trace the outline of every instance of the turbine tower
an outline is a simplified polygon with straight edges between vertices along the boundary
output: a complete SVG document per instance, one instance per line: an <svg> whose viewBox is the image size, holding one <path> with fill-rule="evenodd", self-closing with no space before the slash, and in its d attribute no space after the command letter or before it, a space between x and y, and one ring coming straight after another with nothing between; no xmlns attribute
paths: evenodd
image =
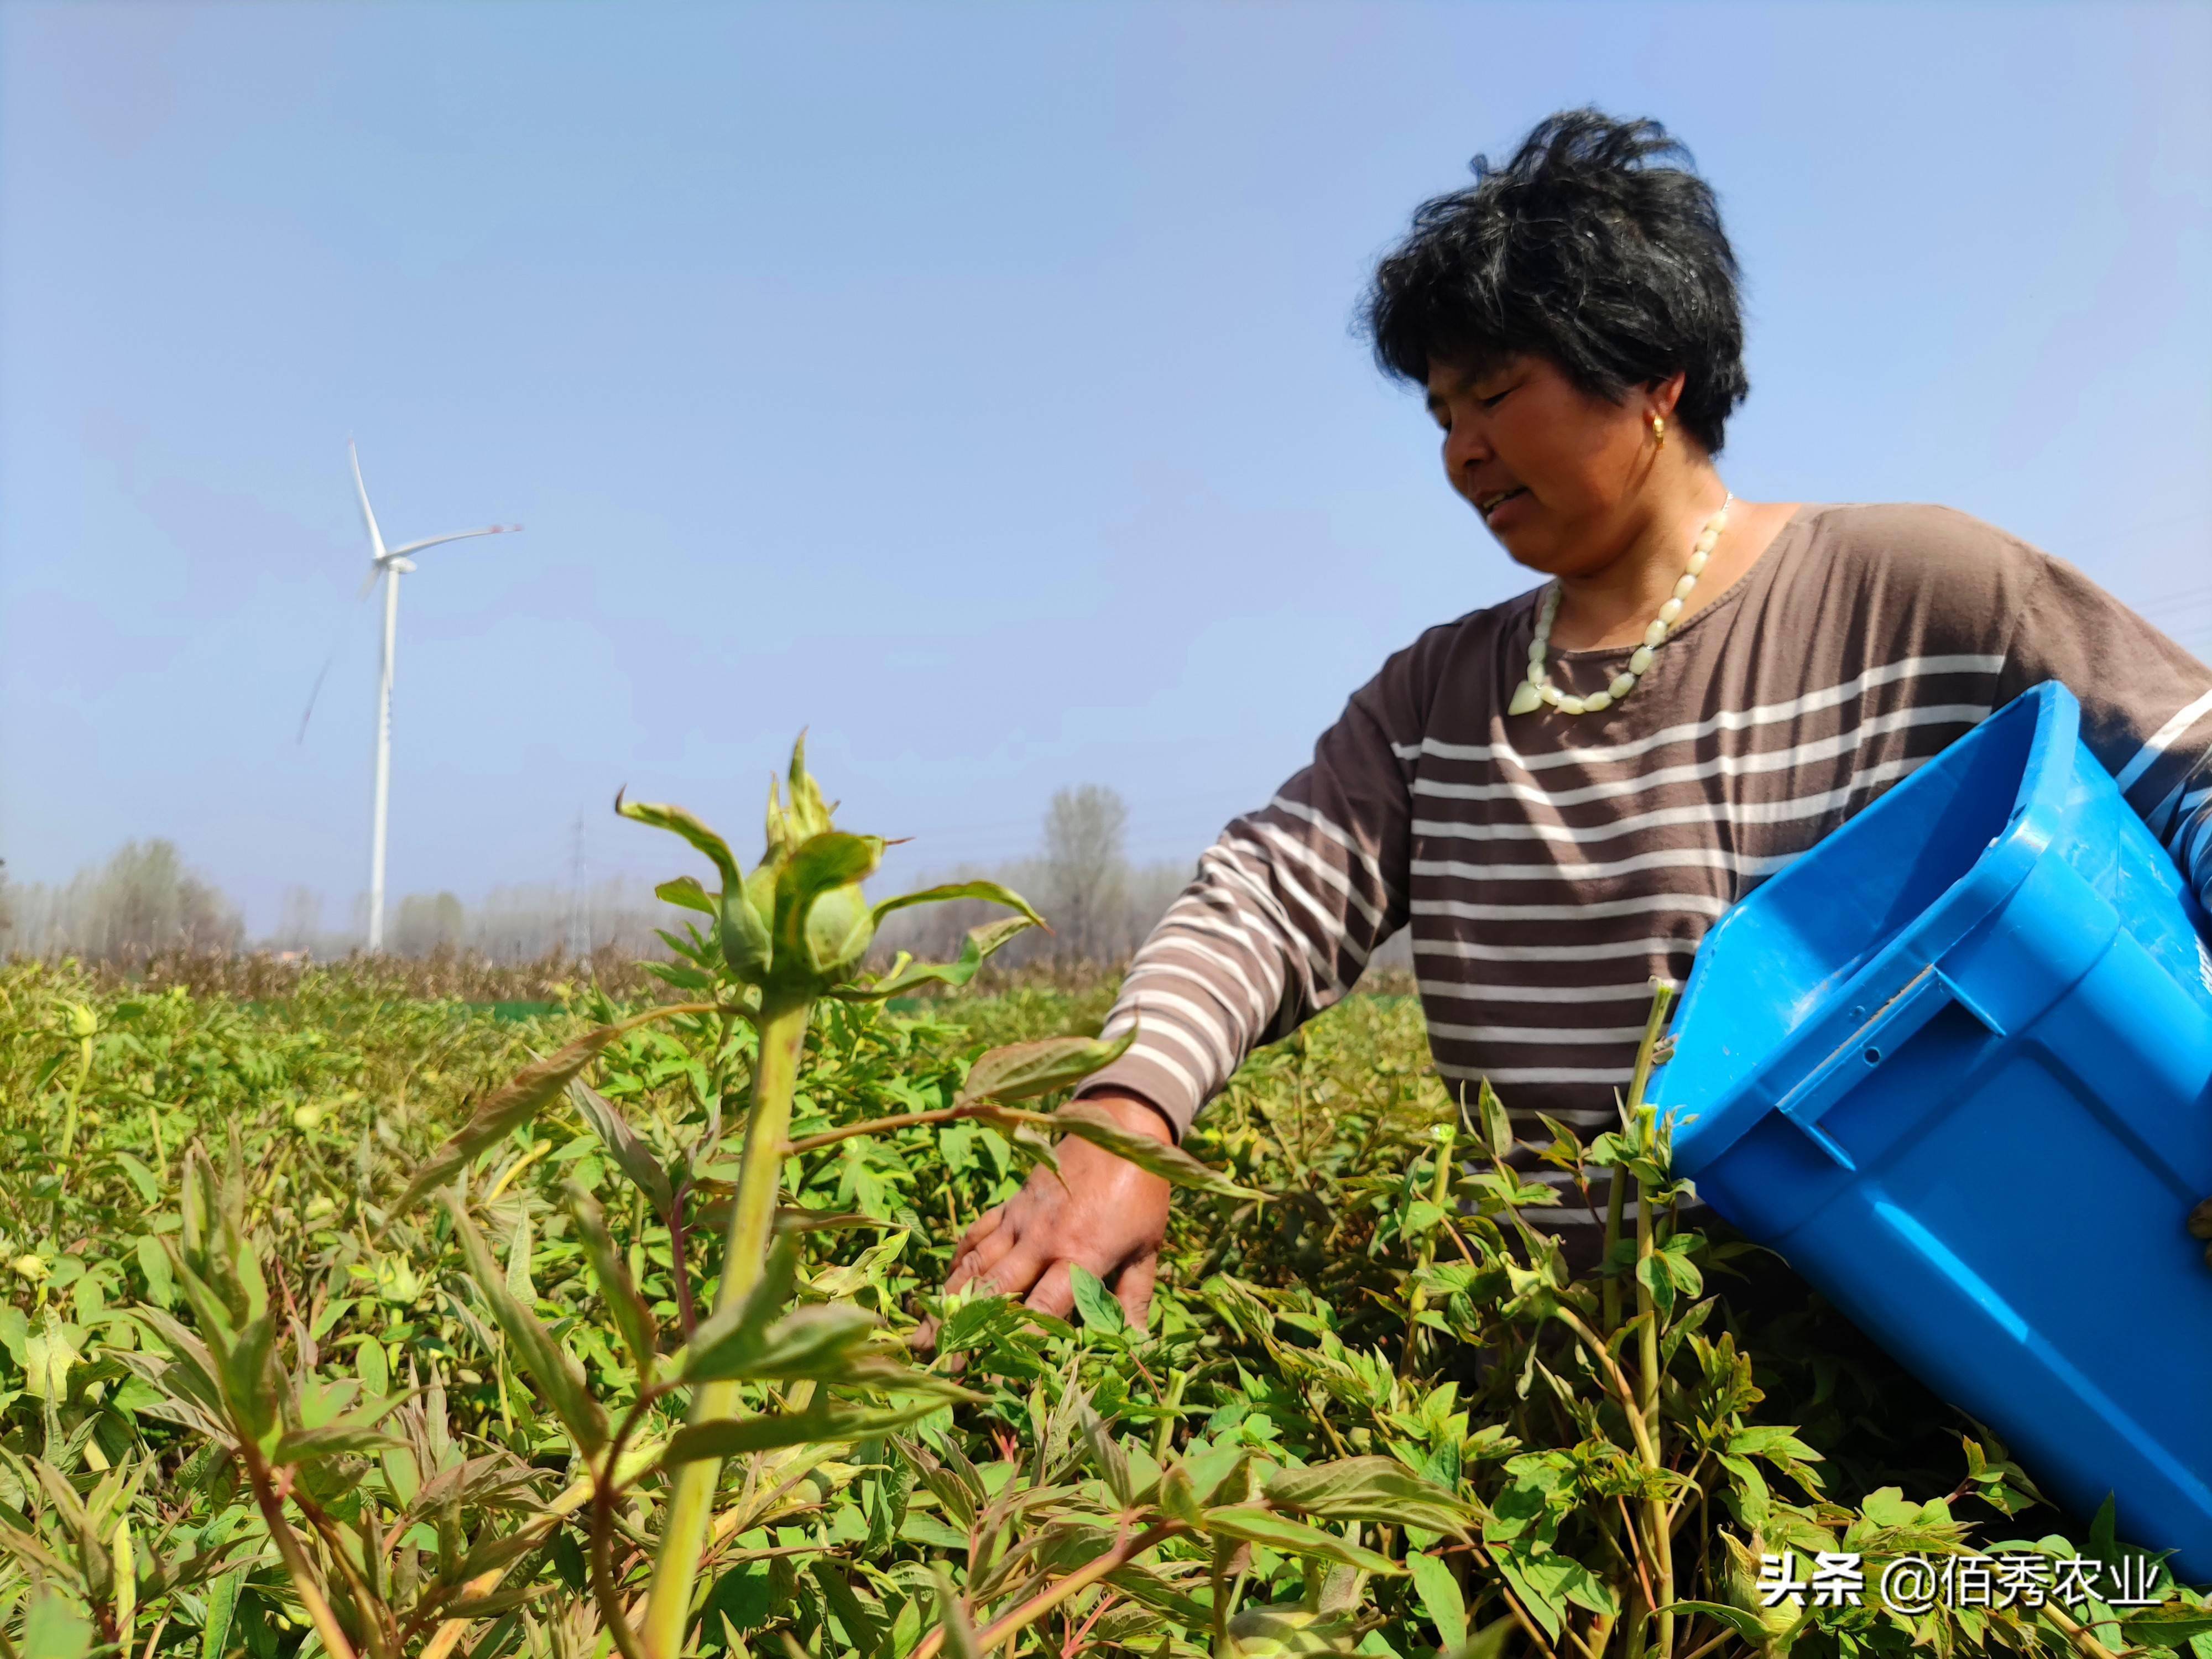
<svg viewBox="0 0 2212 1659"><path fill-rule="evenodd" d="M367 947L372 954L381 950L384 922L392 701L399 577L417 568L409 556L445 542L520 530L520 526L494 526L429 538L387 550L368 500L354 445L349 439L349 448L360 505L371 544L372 568L361 592L363 599L380 578L385 584L375 750L370 886Z"/></svg>

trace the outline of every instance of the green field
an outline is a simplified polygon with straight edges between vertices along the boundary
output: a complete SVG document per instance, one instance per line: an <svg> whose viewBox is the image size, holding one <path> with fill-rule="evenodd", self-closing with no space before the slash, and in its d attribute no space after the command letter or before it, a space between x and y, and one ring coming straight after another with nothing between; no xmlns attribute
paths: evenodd
<svg viewBox="0 0 2212 1659"><path fill-rule="evenodd" d="M2109 1656L2146 1646L2212 1657L2203 1601L1891 1613L1870 1593L1881 1559L2003 1548L2118 1559L2111 1525L2034 1505L1999 1447L1903 1380L1819 1304L1785 1293L1755 1319L1729 1304L1755 1252L1664 1227L1619 1274L1574 1283L1519 1224L1536 1194L1492 1164L1485 1117L1446 1100L1407 998L1356 997L1250 1062L1189 1142L1193 1154L1253 1198L1184 1191L1149 1328L1136 1332L1092 1284L1073 1327L978 1301L949 1309L944 1353L908 1355L961 1227L1022 1182L1033 1157L1014 1118L985 1115L850 1137L782 1161L782 1265L739 1327L711 1322L757 1047L745 1021L708 1013L641 1025L581 1072L605 1107L595 1133L574 1093L555 1091L403 1213L395 1200L438 1147L524 1066L652 999L514 995L497 1007L411 996L380 969L315 970L254 1000L100 982L71 967L0 968L1 1227L10 1291L0 1313L0 1625L11 1655L308 1653L577 1656L615 1651L609 1608L641 1620L676 1468L725 1455L684 1638L690 1651L867 1656L978 1652L1540 1654L1547 1658L1973 1650ZM822 1005L809 1031L789 1131L796 1141L863 1120L945 1110L985 1048L1097 1027L1112 988ZM1756 1556L1784 1548L1863 1552L1867 1606L1760 1610ZM681 1432L693 1380L730 1376L738 1404L712 1444ZM1607 1138L1658 1187L1663 1147Z"/></svg>

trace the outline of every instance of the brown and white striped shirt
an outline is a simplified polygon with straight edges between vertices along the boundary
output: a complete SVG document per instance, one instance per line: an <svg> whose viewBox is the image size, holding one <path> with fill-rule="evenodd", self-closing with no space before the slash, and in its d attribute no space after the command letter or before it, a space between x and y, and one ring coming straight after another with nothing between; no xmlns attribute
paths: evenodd
<svg viewBox="0 0 2212 1659"><path fill-rule="evenodd" d="M2063 681L2081 702L2083 737L2212 907L2212 672L2067 565L1965 514L1924 506L1808 506L1799 510L1748 572L1672 635L1632 697L1595 715L1504 712L1525 671L1536 592L1433 629L1389 659L1270 803L1231 823L1138 956L1105 1030L1140 1030L1131 1052L1087 1084L1141 1094L1183 1128L1256 1045L1280 1037L1346 994L1382 939L1407 927L1436 1067L1451 1085L1489 1079L1527 1139L1547 1145L1540 1109L1589 1134L1613 1125L1656 975L1680 982L1705 930L1732 904L2007 701L2043 680ZM1624 666L1626 649L1555 652L1551 673L1565 692L1599 690ZM1571 1246L1592 1218L1573 1202L1549 1212Z"/></svg>

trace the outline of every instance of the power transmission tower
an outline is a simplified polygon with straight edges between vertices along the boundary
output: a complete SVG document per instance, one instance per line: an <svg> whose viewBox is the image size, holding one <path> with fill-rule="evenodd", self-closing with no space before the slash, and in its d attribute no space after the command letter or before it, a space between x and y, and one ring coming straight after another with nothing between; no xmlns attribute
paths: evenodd
<svg viewBox="0 0 2212 1659"><path fill-rule="evenodd" d="M580 809L574 826L573 836L568 947L571 957L588 966L592 952L591 930L585 890L585 817Z"/></svg>

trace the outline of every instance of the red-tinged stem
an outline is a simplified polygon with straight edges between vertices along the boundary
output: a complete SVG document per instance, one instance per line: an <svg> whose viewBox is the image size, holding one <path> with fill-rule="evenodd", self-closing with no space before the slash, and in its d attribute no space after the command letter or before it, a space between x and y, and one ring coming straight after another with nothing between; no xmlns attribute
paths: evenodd
<svg viewBox="0 0 2212 1659"><path fill-rule="evenodd" d="M1160 1543L1191 1530L1186 1522L1169 1521L1159 1523L1133 1538L1126 1540L976 1632L976 1652L987 1654L1073 1595L1081 1592ZM945 1634L941 1626L916 1645L908 1659L934 1659L943 1646Z"/></svg>

